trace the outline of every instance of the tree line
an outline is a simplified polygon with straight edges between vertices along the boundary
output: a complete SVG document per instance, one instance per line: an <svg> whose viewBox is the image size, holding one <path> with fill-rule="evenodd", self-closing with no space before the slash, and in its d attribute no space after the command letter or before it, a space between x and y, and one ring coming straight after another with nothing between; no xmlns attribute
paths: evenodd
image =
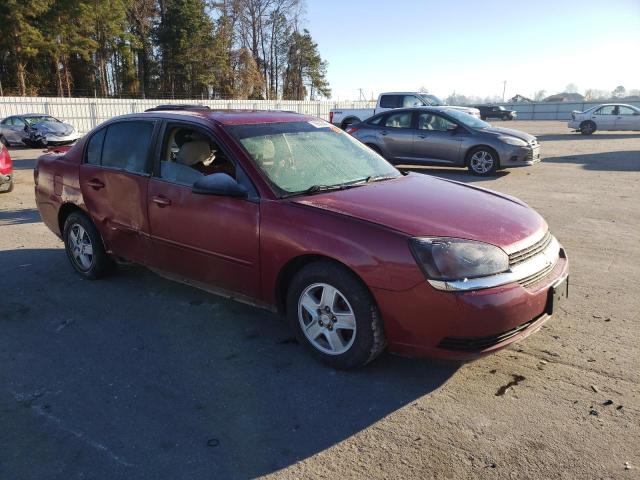
<svg viewBox="0 0 640 480"><path fill-rule="evenodd" d="M0 94L153 98L179 98L314 99L331 96L331 91L326 78L327 64L321 57L309 31L301 27L304 0L1 0L0 8Z"/></svg>

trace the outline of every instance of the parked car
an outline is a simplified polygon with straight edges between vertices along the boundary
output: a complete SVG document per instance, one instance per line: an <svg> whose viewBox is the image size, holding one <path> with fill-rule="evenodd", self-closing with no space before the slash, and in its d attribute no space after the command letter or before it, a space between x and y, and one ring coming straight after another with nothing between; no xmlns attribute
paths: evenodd
<svg viewBox="0 0 640 480"><path fill-rule="evenodd" d="M5 146L22 144L33 147L44 147L48 145L63 145L73 143L81 136L72 125L65 123L50 115L38 114L26 114L7 117L0 122L0 140Z"/></svg>
<svg viewBox="0 0 640 480"><path fill-rule="evenodd" d="M416 164L467 167L472 174L489 176L499 169L534 165L541 160L539 144L535 136L517 130L494 127L483 121L459 111L437 107L425 107L410 109L401 109L377 115L361 123L348 127L346 131L394 164Z"/></svg>
<svg viewBox="0 0 640 480"><path fill-rule="evenodd" d="M98 126L66 153L41 155L34 171L36 203L44 223L63 240L72 266L83 277L94 280L110 273L117 258L145 265L166 276L222 295L285 313L298 339L315 357L337 368L359 367L372 360L387 347L393 352L451 358L472 358L495 351L538 330L566 296L568 268L567 256L541 216L518 199L477 187L414 173L402 174L380 156L338 128L316 118L284 112L209 111L204 109L169 110L119 116Z"/></svg>
<svg viewBox="0 0 640 480"><path fill-rule="evenodd" d="M480 118L483 120L494 118L504 120L515 120L517 116L517 112L514 110L509 110L502 106L480 105L475 107L480 111Z"/></svg>
<svg viewBox="0 0 640 480"><path fill-rule="evenodd" d="M380 94L375 108L359 109L334 109L330 110L330 123L345 129L350 125L360 122L376 114L393 109L414 107L433 106L439 106L448 109L460 111L480 118L480 113L478 108L457 106L447 106L444 102L434 95L416 92L391 92Z"/></svg>
<svg viewBox="0 0 640 480"><path fill-rule="evenodd" d="M590 135L598 130L621 131L640 131L640 109L632 105L622 104L604 104L590 108L583 112L575 111L571 112L571 120L567 123L568 127L585 135Z"/></svg>
<svg viewBox="0 0 640 480"><path fill-rule="evenodd" d="M13 191L13 171L12 160L8 150L4 144L0 142L0 193L9 192Z"/></svg>

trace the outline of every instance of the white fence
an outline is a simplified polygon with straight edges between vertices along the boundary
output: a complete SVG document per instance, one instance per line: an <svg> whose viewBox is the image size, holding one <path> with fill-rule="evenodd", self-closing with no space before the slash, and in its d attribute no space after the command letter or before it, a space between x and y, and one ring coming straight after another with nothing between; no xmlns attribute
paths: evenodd
<svg viewBox="0 0 640 480"><path fill-rule="evenodd" d="M52 115L72 124L82 133L86 133L100 123L114 116L131 113L138 113L160 104L182 103L203 104L215 109L285 110L316 116L328 121L330 108L375 108L375 102L292 101L275 100L198 100L116 99L41 97L0 97L0 119L12 115L30 113L43 113ZM517 110L519 120L568 120L572 110L584 110L602 102L583 102L579 103L561 102L539 102L535 103L502 103L507 108ZM640 108L640 102L628 102Z"/></svg>
<svg viewBox="0 0 640 480"><path fill-rule="evenodd" d="M375 107L375 102L296 101L274 100L202 100L198 99L190 100L118 99L41 97L0 97L0 119L12 115L31 113L43 113L48 114L72 124L83 134L102 122L117 115L142 112L147 109L162 104L203 104L215 109L285 110L316 116L325 120L329 120L329 111L333 108L371 108Z"/></svg>
<svg viewBox="0 0 640 480"><path fill-rule="evenodd" d="M583 111L600 104L609 102L582 102L578 103L568 102L537 102L533 103L503 103L504 108L516 110L518 120L566 120L570 119L572 110ZM640 107L640 101L627 102L623 101L620 103L626 103Z"/></svg>

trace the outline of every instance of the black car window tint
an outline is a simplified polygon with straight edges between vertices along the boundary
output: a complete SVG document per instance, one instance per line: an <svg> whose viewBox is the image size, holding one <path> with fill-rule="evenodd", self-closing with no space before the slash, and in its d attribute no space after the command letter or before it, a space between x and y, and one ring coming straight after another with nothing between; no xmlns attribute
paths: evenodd
<svg viewBox="0 0 640 480"><path fill-rule="evenodd" d="M101 156L103 143L105 135L106 129L102 129L93 135L90 139L87 145L86 156L85 163L93 165L101 165Z"/></svg>
<svg viewBox="0 0 640 480"><path fill-rule="evenodd" d="M400 106L399 104L400 96L398 95L383 95L380 100L380 107L383 108L396 108Z"/></svg>
<svg viewBox="0 0 640 480"><path fill-rule="evenodd" d="M102 150L102 166L124 170L135 173L145 173L147 170L147 163L150 144L154 126L153 122L133 121L111 124L107 129Z"/></svg>

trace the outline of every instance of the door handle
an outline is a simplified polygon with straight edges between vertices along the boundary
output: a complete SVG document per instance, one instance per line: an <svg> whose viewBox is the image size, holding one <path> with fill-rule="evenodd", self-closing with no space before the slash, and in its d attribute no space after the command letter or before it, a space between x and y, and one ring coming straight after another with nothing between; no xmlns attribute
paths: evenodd
<svg viewBox="0 0 640 480"><path fill-rule="evenodd" d="M161 208L171 205L171 201L168 199L162 196L154 196L152 200L155 203Z"/></svg>
<svg viewBox="0 0 640 480"><path fill-rule="evenodd" d="M389 133L387 131L383 131L382 130L381 135L385 136Z"/></svg>
<svg viewBox="0 0 640 480"><path fill-rule="evenodd" d="M428 137L425 135L419 135L417 136L421 139L424 139Z"/></svg>
<svg viewBox="0 0 640 480"><path fill-rule="evenodd" d="M87 182L87 185L94 189L94 190L98 190L105 187L105 184L101 181L95 178Z"/></svg>

